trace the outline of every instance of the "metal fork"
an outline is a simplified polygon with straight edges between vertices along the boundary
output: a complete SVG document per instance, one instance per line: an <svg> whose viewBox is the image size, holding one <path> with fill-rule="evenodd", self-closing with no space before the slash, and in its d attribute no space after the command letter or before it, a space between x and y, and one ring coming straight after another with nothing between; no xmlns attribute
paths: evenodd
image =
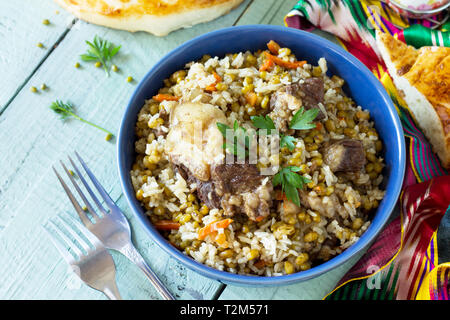
<svg viewBox="0 0 450 320"><path fill-rule="evenodd" d="M71 218L73 226L68 223L62 217L56 217L60 226L50 219L47 225L42 226L49 235L51 240L54 244L67 263L71 266L73 271L79 276L82 281L94 289L101 291L111 300L115 300L122 299L116 285L115 278L115 264L110 254L97 238L85 227L78 222ZM88 241L82 238L79 234L84 235ZM55 234L60 238L58 239Z"/></svg>
<svg viewBox="0 0 450 320"><path fill-rule="evenodd" d="M75 154L97 191L103 200L107 208L102 205L70 156L68 158L73 168L101 214L98 214L86 197L75 180L73 176L61 160L61 165L72 183L86 206L86 212L80 205L63 180L54 167L53 169L74 207L84 225L103 243L106 248L116 250L124 255L142 270L163 298L169 300L175 299L136 249L131 240L131 230L127 219L118 206L116 205L76 151ZM93 223L87 214L87 212L92 216Z"/></svg>

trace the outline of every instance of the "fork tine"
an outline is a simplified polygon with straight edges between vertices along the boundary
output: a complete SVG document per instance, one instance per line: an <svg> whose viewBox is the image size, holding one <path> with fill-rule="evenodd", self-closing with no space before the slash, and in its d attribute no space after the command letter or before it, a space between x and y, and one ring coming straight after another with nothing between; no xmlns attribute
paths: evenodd
<svg viewBox="0 0 450 320"><path fill-rule="evenodd" d="M96 205L102 213L106 213L106 211L96 196L93 192L86 180L85 180L83 176L74 162L70 156L68 157L75 171L79 177L82 182L84 186L95 203Z"/></svg>
<svg viewBox="0 0 450 320"><path fill-rule="evenodd" d="M72 242L60 229L52 220L48 220L50 225L51 223L53 231L60 237L60 241L47 229L45 229L49 234L52 241L65 260L70 264L74 263L78 259L82 256L82 252L78 247L74 246ZM77 255L77 259L68 251L67 246Z"/></svg>
<svg viewBox="0 0 450 320"><path fill-rule="evenodd" d="M71 253L64 247L61 244L52 234L48 228L49 227L42 226L42 227L47 234L51 241L57 249L64 259L69 265L72 265L75 261L75 260Z"/></svg>
<svg viewBox="0 0 450 320"><path fill-rule="evenodd" d="M85 224L90 224L91 222L86 216L83 209L81 208L79 203L78 202L71 192L67 185L66 185L64 181L56 170L54 166L52 166L53 169L58 179L66 193L72 203L80 218L83 222Z"/></svg>
<svg viewBox="0 0 450 320"><path fill-rule="evenodd" d="M85 204L89 213L95 218L95 221L98 217L98 216L90 203L87 199L75 180L72 175L66 167L62 161L61 160L61 164L64 170L80 196ZM86 214L83 209L83 213L82 214L86 215ZM88 220L87 216L86 217Z"/></svg>
<svg viewBox="0 0 450 320"><path fill-rule="evenodd" d="M76 220L71 217L72 216L67 215L68 217L78 230L78 231L86 237L94 247L99 248L97 247L103 246L98 238L87 228Z"/></svg>
<svg viewBox="0 0 450 320"><path fill-rule="evenodd" d="M115 204L108 194L94 175L91 171L87 166L83 160L75 150L75 154L78 159L93 183L104 200L110 208L115 208L116 206Z"/></svg>
<svg viewBox="0 0 450 320"><path fill-rule="evenodd" d="M75 240L86 252L89 252L90 250L90 245L83 239L80 236L74 227L69 225L60 215L58 220L63 227ZM73 218L72 220L71 218L72 222L74 222Z"/></svg>

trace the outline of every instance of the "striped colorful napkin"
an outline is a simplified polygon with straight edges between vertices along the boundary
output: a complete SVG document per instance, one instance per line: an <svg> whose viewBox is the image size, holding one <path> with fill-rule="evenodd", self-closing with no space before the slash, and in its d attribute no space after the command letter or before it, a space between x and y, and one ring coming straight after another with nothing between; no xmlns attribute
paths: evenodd
<svg viewBox="0 0 450 320"><path fill-rule="evenodd" d="M418 128L406 104L398 94L383 62L376 51L375 30L387 32L410 45L418 48L422 46L450 46L450 21L445 24L439 25L447 12L422 20L405 18L389 7L384 1L328 0L301 0L285 18L285 26L306 30L317 28L331 33L336 36L342 46L366 65L382 83L390 95L401 119L408 148L408 162L402 194L399 200L400 215L385 228L365 254L338 283L333 291L323 299L393 299L404 300L409 299L448 300L450 295L450 260L441 261L440 256L448 260L450 247L441 247L437 242L450 244L450 227L441 223L442 217L450 217L450 176L441 164L424 135ZM444 253L439 256L438 249Z"/></svg>

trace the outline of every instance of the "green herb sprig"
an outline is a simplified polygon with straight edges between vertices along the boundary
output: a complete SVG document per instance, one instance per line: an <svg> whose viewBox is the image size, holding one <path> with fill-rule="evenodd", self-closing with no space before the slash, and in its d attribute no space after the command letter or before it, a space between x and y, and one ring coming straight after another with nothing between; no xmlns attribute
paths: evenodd
<svg viewBox="0 0 450 320"><path fill-rule="evenodd" d="M251 119L252 123L256 128L261 129L266 129L268 134L270 134L271 130L275 130L276 128L273 121L268 115L264 116L260 115L262 116L252 116ZM280 137L280 146L281 148L286 147L291 151L295 148L294 141L295 143L295 138L291 136L281 134Z"/></svg>
<svg viewBox="0 0 450 320"><path fill-rule="evenodd" d="M300 206L300 201L298 193L298 189L303 189L304 184L311 182L311 180L299 174L300 168L295 166L288 166L281 169L273 178L273 186L281 185L282 191L286 194L286 198L298 206ZM239 126L236 120L232 129L228 125L218 122L217 127L224 137L227 138L226 134L227 130L234 130L234 141L227 141L223 144L223 148L228 150L239 157L244 157L248 155L248 151L250 138L245 128ZM289 129L300 130L306 130L315 128L316 124L312 122L317 116L320 111L317 107L305 111L302 106L294 115L289 125ZM269 135L272 131L277 129L272 119L267 115L258 115L250 118L254 126L259 129L265 129ZM286 147L291 151L295 149L295 137L281 134L280 137L280 148Z"/></svg>
<svg viewBox="0 0 450 320"><path fill-rule="evenodd" d="M61 120L65 121L66 120L72 117L76 119L94 127L106 133L107 133L106 140L110 140L113 135L111 132L89 121L82 118L76 114L73 105L70 103L65 103L59 100L54 101L49 107L52 110L60 116Z"/></svg>
<svg viewBox="0 0 450 320"><path fill-rule="evenodd" d="M319 112L319 108L312 108L306 111L305 112L302 106L294 115L289 125L289 129L302 130L306 130L315 128L316 124L312 122L317 116ZM276 128L272 119L268 115L264 116L252 116L251 120L253 124L256 128L268 130L268 134ZM294 143L296 140L294 137L287 135L280 134L280 148L287 147L291 152L295 147Z"/></svg>
<svg viewBox="0 0 450 320"><path fill-rule="evenodd" d="M320 111L318 108L312 108L308 110L304 111L304 107L301 107L294 115L290 123L289 129L293 129L298 130L304 130L313 129L316 127L316 123L311 122L316 118Z"/></svg>
<svg viewBox="0 0 450 320"><path fill-rule="evenodd" d="M109 64L111 63L112 59L119 51L121 47L120 45L118 46L113 45L112 43L95 35L92 42L86 40L86 43L89 47L87 53L80 55L81 60L88 62L100 62L108 77L109 75Z"/></svg>
<svg viewBox="0 0 450 320"><path fill-rule="evenodd" d="M280 185L281 183L282 191L286 194L286 198L291 201L298 206L300 206L300 201L297 189L303 189L304 184L310 183L311 180L297 173L301 170L299 167L293 166L289 166L281 169L274 177L272 182L274 186Z"/></svg>
<svg viewBox="0 0 450 320"><path fill-rule="evenodd" d="M218 122L216 123L217 127L225 139L225 143L223 144L223 148L235 155L239 158L244 158L249 155L250 142L250 138L251 138L249 134L245 128L239 126L238 122L235 120L233 127L231 129L228 125ZM233 130L234 132L233 137L233 141L227 140L227 130Z"/></svg>
<svg viewBox="0 0 450 320"><path fill-rule="evenodd" d="M259 129L265 129L269 132L266 133L270 134L271 132L271 130L275 130L276 129L275 125L273 121L268 115L264 116L262 115L258 115L260 116L251 116L250 118L254 126Z"/></svg>
<svg viewBox="0 0 450 320"><path fill-rule="evenodd" d="M281 169L274 177L272 182L274 186L281 185L282 191L286 194L286 198L298 206L300 205L300 201L297 189L303 189L304 184L311 182L309 179L302 176L297 173L300 169L300 167L290 166ZM300 130L306 130L313 129L317 126L313 121L321 111L317 108L312 108L305 111L302 106L294 115L289 125L289 129ZM260 116L252 116L251 119L252 123L257 129L267 129L269 135L271 131L276 129L274 122L268 115L264 116ZM280 134L280 148L286 147L291 151L295 149L295 137L294 136Z"/></svg>

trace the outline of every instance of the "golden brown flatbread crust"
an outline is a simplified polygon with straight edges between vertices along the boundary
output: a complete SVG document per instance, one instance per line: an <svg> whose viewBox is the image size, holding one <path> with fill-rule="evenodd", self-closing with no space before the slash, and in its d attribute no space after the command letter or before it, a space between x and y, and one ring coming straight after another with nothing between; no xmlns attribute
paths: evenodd
<svg viewBox="0 0 450 320"><path fill-rule="evenodd" d="M444 47L423 47L418 50L418 57L411 69L404 76L408 79L412 86L416 87L421 93L425 95L435 108L440 106L449 108L450 102L450 48Z"/></svg>
<svg viewBox="0 0 450 320"><path fill-rule="evenodd" d="M79 18L95 24L103 25L109 27L131 31L146 31L159 36L165 35L174 30L185 27L191 26L195 24L212 20L228 12L239 5L244 0L55 0L59 5Z"/></svg>
<svg viewBox="0 0 450 320"><path fill-rule="evenodd" d="M408 105L415 117L417 122L432 145L434 150L439 156L444 167L450 168L450 48L444 47L424 47L417 49L407 45L388 34L377 31L377 44L394 83Z"/></svg>
<svg viewBox="0 0 450 320"><path fill-rule="evenodd" d="M418 55L417 51L415 48L393 38L390 34L378 32L377 35L378 39L384 44L385 48L389 53L392 61L396 67L398 75L402 75L409 71L412 66L416 60Z"/></svg>

